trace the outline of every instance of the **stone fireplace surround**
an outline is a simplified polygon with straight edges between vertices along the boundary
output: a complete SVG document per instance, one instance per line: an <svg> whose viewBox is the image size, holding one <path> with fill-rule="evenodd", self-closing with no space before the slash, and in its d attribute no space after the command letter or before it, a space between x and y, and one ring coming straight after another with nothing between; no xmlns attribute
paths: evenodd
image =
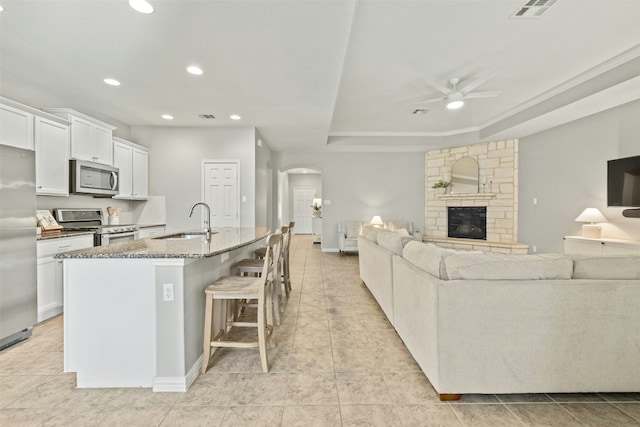
<svg viewBox="0 0 640 427"><path fill-rule="evenodd" d="M439 246L460 249L469 249L503 253L527 253L529 246L517 243L518 163L518 140L506 140L428 151L425 156L425 216L426 232L423 241L431 242ZM487 240L448 238L447 210L448 206L485 206L487 210ZM450 181L454 161L467 156L474 158L479 162L480 194L455 193L455 187L448 194L438 195L432 187L438 180Z"/></svg>

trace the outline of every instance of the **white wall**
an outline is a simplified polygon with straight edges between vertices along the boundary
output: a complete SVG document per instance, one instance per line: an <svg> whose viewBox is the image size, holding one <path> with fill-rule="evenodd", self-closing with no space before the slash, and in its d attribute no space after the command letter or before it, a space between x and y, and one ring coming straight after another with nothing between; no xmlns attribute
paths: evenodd
<svg viewBox="0 0 640 427"><path fill-rule="evenodd" d="M323 200L331 200L331 205L323 204L323 230L322 247L326 250L337 250L337 222L351 220L369 221L373 215L379 215L384 219L404 220L413 222L415 228L424 231L424 155L413 153L367 153L305 152L274 152L274 159L278 169L283 170L295 167L311 167L322 171Z"/></svg>
<svg viewBox="0 0 640 427"><path fill-rule="evenodd" d="M241 227L254 227L256 222L256 191L256 170L255 129L250 127L217 128L203 127L198 128L176 127L132 127L130 140L149 148L149 194L166 196L166 208L167 232L200 227L201 213L188 217L191 206L201 200L202 184L201 170L203 160L223 159L223 160L240 160L240 195L246 196L247 202L240 205Z"/></svg>
<svg viewBox="0 0 640 427"><path fill-rule="evenodd" d="M573 221L586 207L597 207L610 221L603 226L603 237L636 240L640 240L640 219L622 217L622 208L606 208L607 161L618 158L640 155L640 101L636 101L536 134L520 139L519 212L519 241L537 247L537 252L562 252L564 235L581 235L581 224ZM538 205L532 204L535 197Z"/></svg>

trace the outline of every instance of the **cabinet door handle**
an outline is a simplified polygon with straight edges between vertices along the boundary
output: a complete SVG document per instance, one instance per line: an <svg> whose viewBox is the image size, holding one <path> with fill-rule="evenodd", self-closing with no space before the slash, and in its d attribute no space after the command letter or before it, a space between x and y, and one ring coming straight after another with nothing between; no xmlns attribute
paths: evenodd
<svg viewBox="0 0 640 427"><path fill-rule="evenodd" d="M72 246L70 245L62 245L64 246L59 246L58 249L64 249L69 248Z"/></svg>

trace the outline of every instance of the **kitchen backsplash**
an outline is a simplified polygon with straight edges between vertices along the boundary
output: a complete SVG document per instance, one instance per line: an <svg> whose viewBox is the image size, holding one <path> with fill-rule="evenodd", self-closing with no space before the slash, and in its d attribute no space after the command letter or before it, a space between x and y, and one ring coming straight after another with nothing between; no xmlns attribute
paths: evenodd
<svg viewBox="0 0 640 427"><path fill-rule="evenodd" d="M163 222L152 222L148 221L143 217L141 221L141 215L146 212L145 207L149 202L156 213L153 217L160 218L164 218L164 197L161 197L161 203L154 197L150 197L150 201L141 201L121 200L110 198L95 198L91 196L81 195L71 195L67 197L37 196L36 205L39 210L46 209L51 211L57 208L102 208L104 221L106 222L107 216L107 207L117 208L120 209L120 217L119 221L121 224L154 223L165 223Z"/></svg>

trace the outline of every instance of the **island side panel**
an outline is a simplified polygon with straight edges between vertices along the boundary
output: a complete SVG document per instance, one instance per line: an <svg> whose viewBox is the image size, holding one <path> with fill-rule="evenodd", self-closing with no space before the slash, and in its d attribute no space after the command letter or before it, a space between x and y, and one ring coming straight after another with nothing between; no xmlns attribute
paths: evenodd
<svg viewBox="0 0 640 427"><path fill-rule="evenodd" d="M222 276L237 274L236 263L245 258L252 258L255 249L264 245L264 238L244 247L211 257L183 260L155 260L156 318L157 325L156 376L153 381L153 390L160 392L175 392L186 391L200 373L203 352L204 312L205 303L204 292L206 287ZM174 301L164 301L163 288L168 283L173 284L174 294ZM221 326L220 305L216 304L213 311L217 314L214 319L214 329Z"/></svg>
<svg viewBox="0 0 640 427"><path fill-rule="evenodd" d="M77 372L77 388L110 387L150 387L155 370L156 336L154 270L149 259L101 259L76 258L64 260L64 350L65 372Z"/></svg>

